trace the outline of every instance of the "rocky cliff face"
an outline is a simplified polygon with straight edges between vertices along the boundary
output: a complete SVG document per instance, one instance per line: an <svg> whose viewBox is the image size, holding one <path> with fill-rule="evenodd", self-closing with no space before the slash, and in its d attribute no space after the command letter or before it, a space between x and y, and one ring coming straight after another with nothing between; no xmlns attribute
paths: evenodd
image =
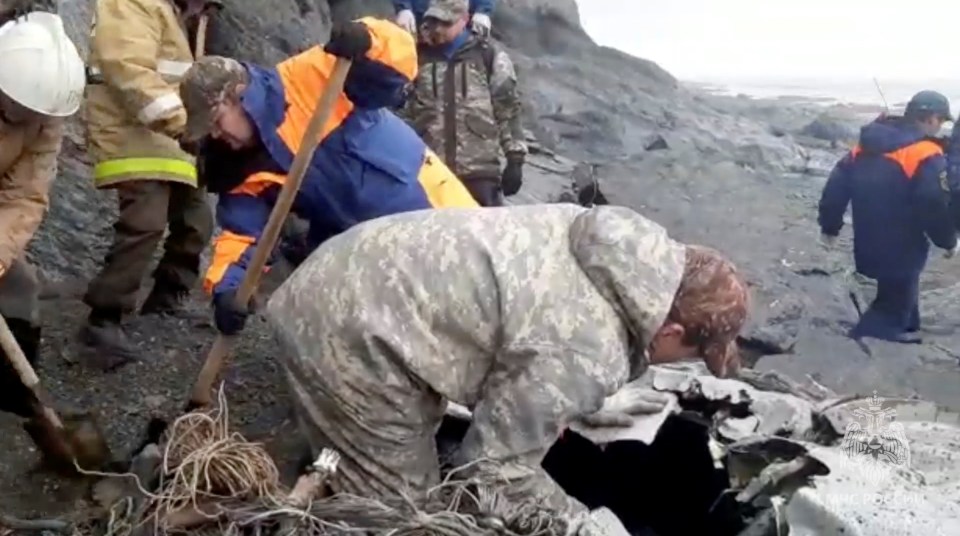
<svg viewBox="0 0 960 536"><path fill-rule="evenodd" d="M680 239L709 244L724 250L744 269L755 293L754 314L744 341L754 354L777 354L760 361L759 367L779 366L801 376L808 373L840 390L891 390L904 394L923 392L960 409L957 360L956 316L932 316L934 311L952 312L955 292L949 288L959 271L936 258L926 284L925 319L943 332L926 334L931 343L911 348L884 344L857 345L842 336L856 315L849 289L871 291L843 274L851 261L840 254L829 255L816 246L816 202L825 174L838 154L837 143L814 138L848 138L861 118L844 109L826 110L792 104L710 96L686 87L654 63L596 45L582 29L574 0L500 0L494 19L496 35L511 47L522 83L534 153L526 170L527 182L514 203L568 200L574 181L596 176L609 202L628 205L663 223ZM389 0L231 0L212 26L208 51L267 64L327 38L331 22L368 14L390 15ZM31 249L32 255L50 278L89 277L101 259L112 216L112 195L91 191L80 132L76 129L62 157L62 172L54 190L50 215ZM88 32L91 0L64 0L61 5L73 35L82 44ZM808 125L815 120L833 122L830 133Z"/></svg>

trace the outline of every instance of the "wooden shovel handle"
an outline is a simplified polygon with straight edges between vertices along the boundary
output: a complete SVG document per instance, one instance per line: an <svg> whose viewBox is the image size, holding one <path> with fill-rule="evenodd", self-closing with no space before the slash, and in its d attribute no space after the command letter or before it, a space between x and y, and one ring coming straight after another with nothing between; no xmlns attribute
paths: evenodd
<svg viewBox="0 0 960 536"><path fill-rule="evenodd" d="M352 62L338 57L334 68L306 129L286 179L260 238L236 295L237 305L245 308L255 291L267 261L276 244L286 219L320 139L321 134L331 115L338 98L341 93ZM193 388L188 408L204 407L212 403L211 390L229 354L233 337L218 334Z"/></svg>
<svg viewBox="0 0 960 536"><path fill-rule="evenodd" d="M206 13L202 13L199 18L197 30L195 38L195 48L194 55L195 59L200 59L205 54L205 47L207 30L209 19L209 15Z"/></svg>

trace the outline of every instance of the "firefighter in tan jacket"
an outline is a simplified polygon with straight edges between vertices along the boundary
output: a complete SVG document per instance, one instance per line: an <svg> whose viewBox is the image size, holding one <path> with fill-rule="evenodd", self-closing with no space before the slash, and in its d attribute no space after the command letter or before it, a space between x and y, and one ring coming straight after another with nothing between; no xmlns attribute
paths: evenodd
<svg viewBox="0 0 960 536"><path fill-rule="evenodd" d="M48 193L57 171L57 160L64 132L64 118L77 112L82 98L84 83L84 66L77 50L66 34L60 17L51 13L35 12L8 20L0 29L0 202L0 311L28 361L35 365L38 358L41 333L38 305L40 288L35 269L26 260L25 249L40 225L48 206ZM39 436L53 431L44 429L34 417L38 409L37 401L23 384L5 356L0 354L0 410L28 419L24 426L40 449L49 443Z"/></svg>
<svg viewBox="0 0 960 536"><path fill-rule="evenodd" d="M203 186L198 184L194 158L182 149L178 140L186 123L186 112L178 94L179 80L193 62L193 54L188 38L187 21L220 3L207 0L97 0L93 25L88 72L86 119L89 147L95 159L94 180L97 188L116 189L119 205L114 241L99 275L90 284L83 300L92 310L81 336L91 362L109 370L137 358L120 325L122 316L134 310L141 283L167 228L170 232L164 244L164 253L153 274L154 287L141 308L141 314L179 314L184 300L198 278L200 256L212 233L213 219Z"/></svg>

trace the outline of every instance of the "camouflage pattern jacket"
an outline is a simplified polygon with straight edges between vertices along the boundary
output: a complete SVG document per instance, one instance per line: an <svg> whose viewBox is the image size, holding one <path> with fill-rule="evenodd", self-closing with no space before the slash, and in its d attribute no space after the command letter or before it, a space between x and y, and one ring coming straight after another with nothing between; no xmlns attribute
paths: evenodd
<svg viewBox="0 0 960 536"><path fill-rule="evenodd" d="M375 360L370 352L385 353L391 366L401 364L418 383L472 410L474 418L460 451L467 461L481 458L537 465L568 422L599 410L604 399L647 368L646 344L666 319L685 267L685 246L669 238L662 227L627 208L607 206L590 209L564 204L474 209L454 208L398 214L363 223L323 243L273 295L266 308L267 318L292 341L300 356L285 359L288 374L307 394L330 390L318 368L338 358L337 367L369 367Z"/></svg>
<svg viewBox="0 0 960 536"><path fill-rule="evenodd" d="M417 132L460 178L499 178L501 173L500 154L526 154L525 139L521 123L521 106L516 75L512 62L502 45L490 38L482 38L466 30L453 46L458 47L449 59L442 49L421 44L418 50L420 67L413 98L409 99L405 114Z"/></svg>

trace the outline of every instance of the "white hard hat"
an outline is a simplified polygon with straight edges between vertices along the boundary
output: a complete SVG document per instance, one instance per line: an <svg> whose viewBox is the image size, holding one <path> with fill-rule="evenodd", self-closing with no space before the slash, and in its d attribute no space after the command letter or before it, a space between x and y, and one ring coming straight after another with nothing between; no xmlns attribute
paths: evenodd
<svg viewBox="0 0 960 536"><path fill-rule="evenodd" d="M0 91L22 106L44 115L62 117L74 114L79 108L86 80L84 64L74 44L65 32L62 19L58 15L45 12L35 12L10 21L0 27Z"/></svg>

